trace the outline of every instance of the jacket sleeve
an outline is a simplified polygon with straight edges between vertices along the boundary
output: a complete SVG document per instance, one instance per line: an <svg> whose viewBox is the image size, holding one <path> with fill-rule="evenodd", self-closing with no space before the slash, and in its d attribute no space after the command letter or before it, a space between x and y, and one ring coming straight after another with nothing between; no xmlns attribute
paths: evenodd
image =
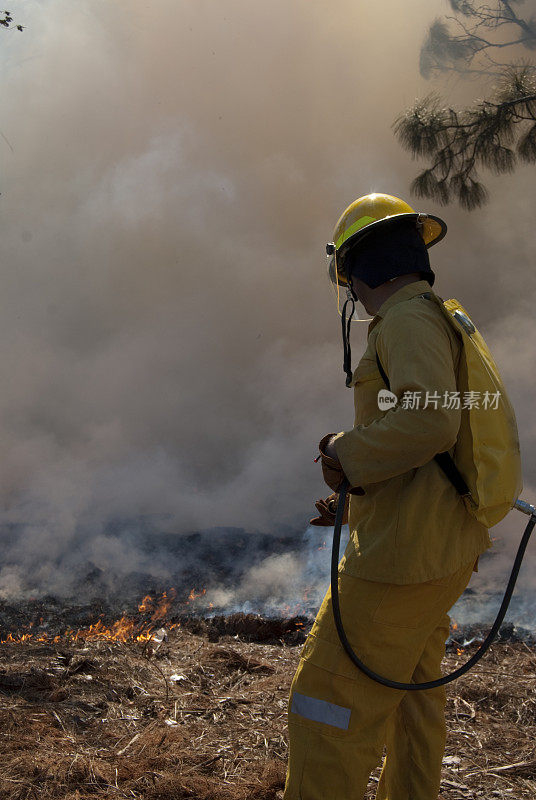
<svg viewBox="0 0 536 800"><path fill-rule="evenodd" d="M452 341L443 318L431 308L410 302L398 304L391 309L382 322L376 341L376 347L382 365L390 381L390 388L398 397L397 405L369 424L355 426L352 430L339 434L334 441L336 451L344 471L352 486L362 486L391 478L428 462L438 453L450 449L456 441L461 419L461 409L444 407L445 393L457 392L455 366L456 342ZM407 401L412 396L420 398L419 408L412 408Z"/></svg>

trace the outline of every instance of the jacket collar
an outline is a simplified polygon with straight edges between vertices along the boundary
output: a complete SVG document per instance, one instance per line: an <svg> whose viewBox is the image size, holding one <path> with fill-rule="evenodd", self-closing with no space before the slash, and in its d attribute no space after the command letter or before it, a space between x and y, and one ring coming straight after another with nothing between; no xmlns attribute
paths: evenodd
<svg viewBox="0 0 536 800"><path fill-rule="evenodd" d="M419 280L406 285L402 287L394 293L381 305L369 326L369 332L383 318L391 307L402 301L408 300L418 295L431 291L431 286L427 280Z"/></svg>

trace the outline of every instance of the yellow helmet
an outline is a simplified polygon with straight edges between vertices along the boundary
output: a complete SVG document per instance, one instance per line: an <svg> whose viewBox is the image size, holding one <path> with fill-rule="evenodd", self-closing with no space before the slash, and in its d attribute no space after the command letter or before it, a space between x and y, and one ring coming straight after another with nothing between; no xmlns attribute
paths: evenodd
<svg viewBox="0 0 536 800"><path fill-rule="evenodd" d="M378 227L388 225L391 221L405 218L414 220L427 248L439 242L446 235L447 227L444 221L433 215L417 212L401 199L387 194L373 193L357 199L343 212L336 225L333 236L333 242L327 245L327 254L332 257L329 268L330 280L340 286L347 286L347 277L342 267L341 255Z"/></svg>

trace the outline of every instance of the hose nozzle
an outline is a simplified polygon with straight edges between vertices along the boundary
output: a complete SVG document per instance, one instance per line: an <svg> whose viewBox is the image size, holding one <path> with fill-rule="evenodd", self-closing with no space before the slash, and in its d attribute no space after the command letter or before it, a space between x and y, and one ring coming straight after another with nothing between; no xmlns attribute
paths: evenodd
<svg viewBox="0 0 536 800"><path fill-rule="evenodd" d="M536 515L536 508L535 506L524 501L519 498L515 502L513 507L522 512L530 516Z"/></svg>

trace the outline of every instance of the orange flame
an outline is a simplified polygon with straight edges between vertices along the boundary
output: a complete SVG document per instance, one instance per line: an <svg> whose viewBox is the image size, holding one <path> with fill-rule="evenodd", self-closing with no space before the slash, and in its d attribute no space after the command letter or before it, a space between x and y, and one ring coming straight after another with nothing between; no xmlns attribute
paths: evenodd
<svg viewBox="0 0 536 800"><path fill-rule="evenodd" d="M142 613L151 613L151 621L163 620L167 615L174 600L175 600L177 593L175 589L171 588L168 594L165 590L160 598L156 603L150 595L146 595L138 606L138 611Z"/></svg>
<svg viewBox="0 0 536 800"><path fill-rule="evenodd" d="M100 620L85 629L74 630L68 629L61 635L50 636L46 634L35 635L30 633L15 634L9 633L5 639L1 640L1 643L12 643L19 644L33 642L57 643L67 640L71 642L105 640L125 643L129 641L146 642L152 639L155 630L154 626L140 628L139 624L133 620L123 616L120 620L115 621L108 627ZM180 627L180 623L172 623L165 626L169 630Z"/></svg>
<svg viewBox="0 0 536 800"><path fill-rule="evenodd" d="M146 595L138 606L138 611L142 613L149 610L152 610L154 604L150 595Z"/></svg>
<svg viewBox="0 0 536 800"><path fill-rule="evenodd" d="M192 589L187 600L187 604L188 603L201 597L205 595L207 590L206 591L206 588L200 592L196 594L194 589Z"/></svg>
<svg viewBox="0 0 536 800"><path fill-rule="evenodd" d="M176 590L172 588L155 601L148 594L138 606L138 611L151 613L150 623L141 622L124 615L119 619L107 625L100 619L86 628L77 630L67 629L63 634L52 636L46 633L9 633L0 643L18 643L37 642L56 643L66 640L73 642L103 640L115 641L124 643L128 641L146 642L151 640L157 627L154 623L165 619L176 596ZM180 623L166 623L166 629L170 630L180 627ZM27 627L32 628L35 623L30 623ZM38 622L43 623L43 617Z"/></svg>

